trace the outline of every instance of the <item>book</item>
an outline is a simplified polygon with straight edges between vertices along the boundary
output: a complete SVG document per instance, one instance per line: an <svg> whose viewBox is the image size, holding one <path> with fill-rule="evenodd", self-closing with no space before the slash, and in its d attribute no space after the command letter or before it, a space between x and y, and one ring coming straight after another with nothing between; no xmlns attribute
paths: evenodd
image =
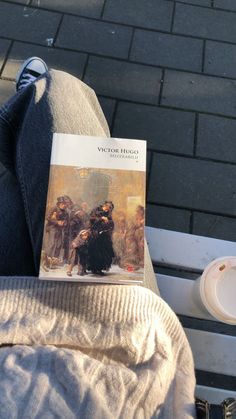
<svg viewBox="0 0 236 419"><path fill-rule="evenodd" d="M138 140L94 137L56 133L53 137L47 201L41 257L39 279L84 282L113 283L125 283L142 282L144 278L144 239L146 164L146 141Z"/></svg>

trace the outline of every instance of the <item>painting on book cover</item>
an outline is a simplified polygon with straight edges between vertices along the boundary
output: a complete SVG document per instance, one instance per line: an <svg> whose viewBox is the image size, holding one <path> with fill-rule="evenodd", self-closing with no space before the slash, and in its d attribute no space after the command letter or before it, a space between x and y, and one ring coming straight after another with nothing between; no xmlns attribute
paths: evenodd
<svg viewBox="0 0 236 419"><path fill-rule="evenodd" d="M124 283L136 281L142 282L144 273L144 244L145 196L145 172L132 170L105 169L55 165L51 165L42 250L40 268L40 279L51 279L90 282L105 282Z"/></svg>

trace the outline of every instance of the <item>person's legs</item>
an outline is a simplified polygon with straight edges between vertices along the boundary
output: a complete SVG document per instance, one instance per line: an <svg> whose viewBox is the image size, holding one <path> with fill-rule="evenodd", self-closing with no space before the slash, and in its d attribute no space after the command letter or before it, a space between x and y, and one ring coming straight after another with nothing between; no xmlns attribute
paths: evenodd
<svg viewBox="0 0 236 419"><path fill-rule="evenodd" d="M2 165L1 169L0 195L4 196L4 209L1 209L0 216L5 215L4 226L1 221L1 231L0 254L6 257L0 261L0 274L10 275L14 274L25 275L38 273L40 255L46 203L52 136L54 132L99 136L109 136L109 129L94 92L86 85L74 77L60 71L50 71L10 99L0 110L0 161ZM16 262L11 270L11 263L14 257ZM30 246L30 241L33 251L33 260ZM15 211L10 211L11 205ZM24 263L18 264L23 259ZM6 197L8 205L5 205ZM9 189L8 183L12 186Z"/></svg>
<svg viewBox="0 0 236 419"><path fill-rule="evenodd" d="M110 136L109 129L95 94L89 87L74 77L66 73L57 71L50 71L9 100L0 110L0 195L4 200L4 205L0 206L0 275L38 275L48 183L52 137L54 132L96 136ZM147 245L145 244L145 285L158 294L159 293Z"/></svg>

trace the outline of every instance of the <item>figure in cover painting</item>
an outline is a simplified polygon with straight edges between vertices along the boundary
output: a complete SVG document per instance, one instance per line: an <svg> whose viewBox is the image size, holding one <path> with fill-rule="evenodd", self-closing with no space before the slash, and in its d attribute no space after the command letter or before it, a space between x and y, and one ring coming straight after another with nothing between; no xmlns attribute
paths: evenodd
<svg viewBox="0 0 236 419"><path fill-rule="evenodd" d="M125 242L126 236L128 228L126 217L124 212L122 211L118 211L116 215L115 222L115 224L112 238L113 240L113 247L115 255L114 260L114 264L121 266L123 258L125 254L125 247L126 249Z"/></svg>
<svg viewBox="0 0 236 419"><path fill-rule="evenodd" d="M63 196L57 198L57 202L55 206L50 210L47 217L46 232L47 239L46 240L46 245L45 252L48 257L53 258L59 258L63 243L64 231L68 224L68 214L66 208L67 207L66 202Z"/></svg>
<svg viewBox="0 0 236 419"><path fill-rule="evenodd" d="M91 235L91 230L87 229L88 230L81 230L79 233L72 242L71 245L71 251L69 263L69 267L67 273L68 276L72 276L72 271L75 265L76 265L77 263L78 267L77 275L83 276L87 273L88 263L88 249L89 239Z"/></svg>
<svg viewBox="0 0 236 419"><path fill-rule="evenodd" d="M111 201L105 201L104 203L93 210L90 215L91 233L91 237L89 243L88 251L89 263L89 269L92 273L100 275L104 275L104 270L108 271L111 266L114 255L112 240L112 234L114 227L114 223L112 217L112 213L114 206Z"/></svg>
<svg viewBox="0 0 236 419"><path fill-rule="evenodd" d="M113 237L115 253L116 255L115 261L121 268L131 272L143 268L144 264L144 225L145 221L144 210L144 206L138 205L136 209L134 220L128 223L123 212L119 213L116 221L116 225Z"/></svg>
<svg viewBox="0 0 236 419"><path fill-rule="evenodd" d="M70 237L70 233L71 215L73 211L74 205L74 204L70 197L68 195L64 195L63 197L66 204L66 209L68 217L68 221L65 227L64 228L63 241L63 245L64 253L63 258L64 262L67 262L69 255Z"/></svg>
<svg viewBox="0 0 236 419"><path fill-rule="evenodd" d="M105 201L96 207L89 213L88 204L78 198L79 203L75 204L68 195L57 197L57 203L49 212L47 217L46 232L46 238L44 250L46 257L46 261L56 261L55 266L51 263L46 265L47 268L54 268L60 266L67 265L67 275L72 277L73 269L77 264L77 274L83 276L90 272L95 275L102 276L106 274L113 264L124 270L132 272L144 267L144 207L140 205L137 206L134 216L127 220L125 211L117 211L114 223L113 214L114 205L112 201Z"/></svg>
<svg viewBox="0 0 236 419"><path fill-rule="evenodd" d="M68 218L68 224L65 230L64 235L64 258L63 256L64 263L72 263L71 252L71 244L73 240L74 240L81 230L89 228L89 215L86 211L88 207L87 203L80 200L80 204L74 204L70 198L66 196L68 202L70 202L70 207L67 206Z"/></svg>

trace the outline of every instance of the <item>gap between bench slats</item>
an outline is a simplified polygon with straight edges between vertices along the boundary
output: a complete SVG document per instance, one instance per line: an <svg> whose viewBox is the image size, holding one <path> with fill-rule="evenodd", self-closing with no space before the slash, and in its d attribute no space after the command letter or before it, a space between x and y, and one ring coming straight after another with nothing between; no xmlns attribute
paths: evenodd
<svg viewBox="0 0 236 419"><path fill-rule="evenodd" d="M196 397L198 397L202 399L208 400L208 402L215 404L219 404L225 399L230 397L235 398L236 398L236 391L232 391L216 388L209 387L205 386L198 385L197 384L195 393Z"/></svg>

